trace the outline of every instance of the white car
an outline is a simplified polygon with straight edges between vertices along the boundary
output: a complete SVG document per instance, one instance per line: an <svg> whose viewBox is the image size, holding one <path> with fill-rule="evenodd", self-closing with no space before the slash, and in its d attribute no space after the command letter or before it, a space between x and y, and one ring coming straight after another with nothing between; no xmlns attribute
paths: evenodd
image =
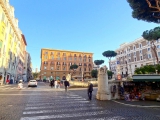
<svg viewBox="0 0 160 120"><path fill-rule="evenodd" d="M28 87L34 87L32 86L37 87L37 81L35 80L30 80L28 83Z"/></svg>

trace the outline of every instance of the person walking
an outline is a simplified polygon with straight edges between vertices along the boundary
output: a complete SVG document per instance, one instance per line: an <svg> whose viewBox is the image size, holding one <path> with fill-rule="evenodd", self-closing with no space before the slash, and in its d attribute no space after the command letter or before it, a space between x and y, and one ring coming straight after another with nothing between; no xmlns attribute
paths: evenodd
<svg viewBox="0 0 160 120"><path fill-rule="evenodd" d="M68 86L69 88L69 81L65 80L64 83L66 93L67 91Z"/></svg>
<svg viewBox="0 0 160 120"><path fill-rule="evenodd" d="M53 86L53 80L51 80L50 83L51 89Z"/></svg>
<svg viewBox="0 0 160 120"><path fill-rule="evenodd" d="M57 88L57 84L58 84L56 79L55 82L55 90Z"/></svg>
<svg viewBox="0 0 160 120"><path fill-rule="evenodd" d="M92 98L93 85L94 84L90 83L88 85L88 95L90 101Z"/></svg>

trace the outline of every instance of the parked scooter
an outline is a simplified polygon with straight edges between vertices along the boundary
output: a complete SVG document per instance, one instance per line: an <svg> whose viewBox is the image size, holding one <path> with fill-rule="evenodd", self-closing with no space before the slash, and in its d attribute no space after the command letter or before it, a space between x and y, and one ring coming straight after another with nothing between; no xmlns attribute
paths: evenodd
<svg viewBox="0 0 160 120"><path fill-rule="evenodd" d="M23 81L21 79L18 84L18 88L21 89L23 88Z"/></svg>

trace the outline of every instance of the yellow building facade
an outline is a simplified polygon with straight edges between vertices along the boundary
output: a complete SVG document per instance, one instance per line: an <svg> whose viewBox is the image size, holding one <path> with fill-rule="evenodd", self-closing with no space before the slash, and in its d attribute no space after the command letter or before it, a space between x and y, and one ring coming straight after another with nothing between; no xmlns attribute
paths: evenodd
<svg viewBox="0 0 160 120"><path fill-rule="evenodd" d="M41 49L41 60L40 75L41 79L48 79L51 77L52 77L57 80L60 79L60 80L65 79L68 74L71 73L73 78L76 79L82 80L82 78L87 79L87 78L91 78L91 71L93 68L93 53L85 52L72 51L66 50L47 49L46 49L44 48L45 49ZM70 66L72 65L74 64L78 65L78 67L75 71L71 70L70 71Z"/></svg>
<svg viewBox="0 0 160 120"><path fill-rule="evenodd" d="M18 26L18 21L14 16L14 7L13 7L9 4L9 0L0 0L0 84L4 84L5 83L7 79L12 79L14 80L16 76L17 72L17 66L20 59L20 52L22 55L21 56L25 57L22 51L22 53L20 51L25 48L25 49L27 48L23 46L27 46L26 45L24 40L23 42L22 33ZM21 47L22 45L23 47L23 48ZM27 50L22 50L25 51Z"/></svg>

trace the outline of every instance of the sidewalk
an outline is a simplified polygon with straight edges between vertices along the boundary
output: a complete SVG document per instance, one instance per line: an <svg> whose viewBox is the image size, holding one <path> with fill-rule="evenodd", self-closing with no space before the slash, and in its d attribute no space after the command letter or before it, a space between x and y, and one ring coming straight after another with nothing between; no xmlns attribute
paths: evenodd
<svg viewBox="0 0 160 120"><path fill-rule="evenodd" d="M138 107L160 107L160 102L154 101L132 101L118 100L111 100L114 102L125 105L129 106Z"/></svg>

